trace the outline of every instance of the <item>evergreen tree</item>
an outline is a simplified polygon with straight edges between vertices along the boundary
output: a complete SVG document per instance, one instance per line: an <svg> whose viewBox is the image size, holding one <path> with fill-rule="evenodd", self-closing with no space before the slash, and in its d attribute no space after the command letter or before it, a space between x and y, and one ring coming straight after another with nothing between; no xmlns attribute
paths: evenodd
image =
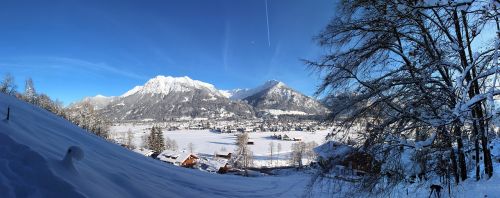
<svg viewBox="0 0 500 198"><path fill-rule="evenodd" d="M26 81L25 85L25 89L24 96L26 101L32 104L36 104L37 98L36 89L35 91L33 80L30 78L29 77Z"/></svg>
<svg viewBox="0 0 500 198"><path fill-rule="evenodd" d="M156 152L161 152L165 149L165 145L163 136L161 128L157 126L153 126L151 129L151 132L148 138L148 148Z"/></svg>

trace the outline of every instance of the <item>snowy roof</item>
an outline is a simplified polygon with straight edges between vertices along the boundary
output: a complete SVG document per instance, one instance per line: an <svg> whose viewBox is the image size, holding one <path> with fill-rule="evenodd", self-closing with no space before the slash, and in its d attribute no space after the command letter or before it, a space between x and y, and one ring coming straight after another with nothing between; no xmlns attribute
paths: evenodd
<svg viewBox="0 0 500 198"><path fill-rule="evenodd" d="M217 151L216 154L219 155L228 155L232 153L229 151Z"/></svg>
<svg viewBox="0 0 500 198"><path fill-rule="evenodd" d="M133 151L142 155L147 156L151 156L154 152L154 151L149 149L143 148L135 148L137 149L133 149Z"/></svg>
<svg viewBox="0 0 500 198"><path fill-rule="evenodd" d="M331 158L342 157L350 153L353 149L353 147L348 145L343 144L335 141L329 141L325 143L315 148L314 147L314 152L319 156L325 158Z"/></svg>
<svg viewBox="0 0 500 198"><path fill-rule="evenodd" d="M162 161L163 161L175 164L180 164L186 160L187 159L192 155L192 153L186 152L181 152L169 150L164 150L163 152L159 154L157 158Z"/></svg>
<svg viewBox="0 0 500 198"><path fill-rule="evenodd" d="M215 172L219 171L219 169L225 166L228 162L228 160L227 159L223 159L217 158L219 159L207 159L205 162L205 163L208 167L207 166L207 171Z"/></svg>

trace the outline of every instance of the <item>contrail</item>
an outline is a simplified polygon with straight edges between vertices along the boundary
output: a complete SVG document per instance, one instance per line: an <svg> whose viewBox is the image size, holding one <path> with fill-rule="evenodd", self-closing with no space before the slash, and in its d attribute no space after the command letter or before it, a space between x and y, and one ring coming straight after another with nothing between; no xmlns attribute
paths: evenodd
<svg viewBox="0 0 500 198"><path fill-rule="evenodd" d="M265 1L266 14L267 30L268 44L269 48L271 44L270 41L270 33L269 24L268 9L267 0L263 0Z"/></svg>

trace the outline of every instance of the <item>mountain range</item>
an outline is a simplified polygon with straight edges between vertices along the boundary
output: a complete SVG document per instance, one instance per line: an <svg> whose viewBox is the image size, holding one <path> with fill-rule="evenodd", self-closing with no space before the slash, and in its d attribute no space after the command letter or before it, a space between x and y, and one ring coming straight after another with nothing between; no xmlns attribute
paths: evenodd
<svg viewBox="0 0 500 198"><path fill-rule="evenodd" d="M149 80L143 85L135 87L120 96L105 96L99 95L92 97L87 97L80 101L73 104L68 108L78 108L84 102L89 103L101 114L113 121L146 120L162 121L176 119L206 118L211 119L238 119L253 118L268 115L274 116L283 115L297 115L304 116L323 115L328 112L327 108L313 98L307 96L289 87L282 82L274 80L267 81L263 85L250 89L218 90L211 84L185 77L160 76L159 75Z"/></svg>

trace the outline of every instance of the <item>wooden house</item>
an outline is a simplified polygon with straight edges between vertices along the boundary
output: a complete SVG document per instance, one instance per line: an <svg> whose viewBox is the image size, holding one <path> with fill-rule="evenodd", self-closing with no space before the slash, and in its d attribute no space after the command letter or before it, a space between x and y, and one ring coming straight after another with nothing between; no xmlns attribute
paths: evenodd
<svg viewBox="0 0 500 198"><path fill-rule="evenodd" d="M164 151L158 155L157 159L177 166L188 167L192 167L197 163L197 159L199 159L197 156L191 153L185 152L180 152L168 150Z"/></svg>

